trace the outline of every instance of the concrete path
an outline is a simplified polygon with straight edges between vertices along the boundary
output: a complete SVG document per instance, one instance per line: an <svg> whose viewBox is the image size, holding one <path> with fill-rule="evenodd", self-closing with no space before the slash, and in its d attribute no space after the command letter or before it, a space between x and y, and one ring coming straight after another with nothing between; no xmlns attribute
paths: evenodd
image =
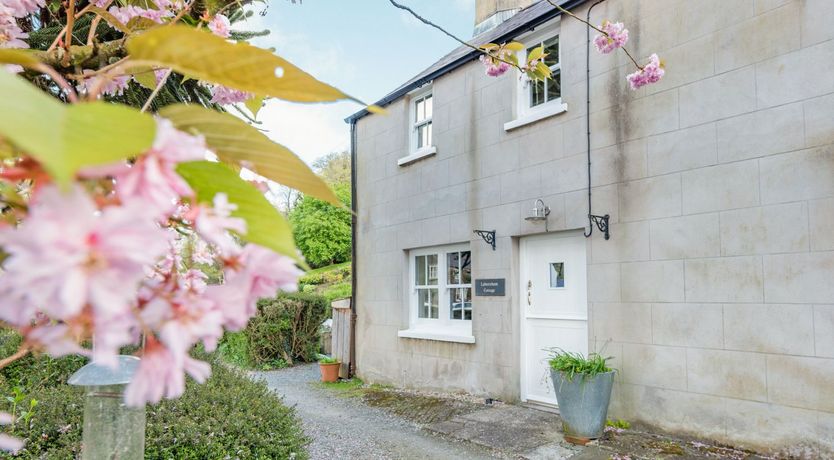
<svg viewBox="0 0 834 460"><path fill-rule="evenodd" d="M416 424L390 414L384 410L365 404L361 398L342 397L337 393L311 384L319 380L318 364L311 364L274 371L252 373L253 377L264 379L270 387L283 397L286 404L295 407L298 415L302 420L305 432L312 440L308 450L312 459L478 459L501 458L502 456L472 443L450 440L423 430Z"/></svg>

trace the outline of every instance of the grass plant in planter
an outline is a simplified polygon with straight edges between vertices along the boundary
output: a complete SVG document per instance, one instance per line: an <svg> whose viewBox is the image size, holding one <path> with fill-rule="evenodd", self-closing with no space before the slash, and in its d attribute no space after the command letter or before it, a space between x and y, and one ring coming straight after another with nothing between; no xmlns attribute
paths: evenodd
<svg viewBox="0 0 834 460"><path fill-rule="evenodd" d="M330 382L330 383L338 381L341 362L336 358L330 357L323 355L319 355L319 362L321 374L321 382Z"/></svg>
<svg viewBox="0 0 834 460"><path fill-rule="evenodd" d="M552 349L549 361L551 376L562 420L566 440L575 444L583 445L592 439L598 438L602 435L607 417L615 370L608 367L607 362L610 358L593 353L586 357L579 353L568 352L560 349Z"/></svg>

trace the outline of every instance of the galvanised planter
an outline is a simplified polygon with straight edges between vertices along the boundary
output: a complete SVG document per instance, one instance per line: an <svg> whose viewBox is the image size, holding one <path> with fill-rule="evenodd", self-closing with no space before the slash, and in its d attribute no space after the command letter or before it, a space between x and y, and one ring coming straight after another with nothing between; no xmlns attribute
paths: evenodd
<svg viewBox="0 0 834 460"><path fill-rule="evenodd" d="M575 444L583 445L592 439L601 438L606 422L608 408L613 385L615 371L589 376L581 374L576 374L571 381L562 372L551 370L551 375L562 421L566 440Z"/></svg>

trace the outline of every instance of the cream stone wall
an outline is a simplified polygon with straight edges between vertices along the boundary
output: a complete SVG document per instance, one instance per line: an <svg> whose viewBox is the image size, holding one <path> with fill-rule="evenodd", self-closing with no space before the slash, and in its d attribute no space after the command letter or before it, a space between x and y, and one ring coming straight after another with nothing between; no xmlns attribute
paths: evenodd
<svg viewBox="0 0 834 460"><path fill-rule="evenodd" d="M589 347L613 356L619 372L610 414L665 430L695 434L748 447L831 453L834 443L834 115L834 1L823 0L608 0L593 11L594 22L607 18L625 21L631 32L630 46L637 57L659 52L668 72L663 82L632 93L624 79L632 70L623 54L591 55L592 200L595 214L611 214L611 239L606 242L598 231L588 240ZM565 18L561 33L564 113L508 132L502 126L514 118L515 74L489 79L475 61L434 81L435 156L401 167L396 162L408 152L407 98L390 105L388 116L369 115L358 122L357 346L359 375L367 380L414 387L464 391L512 400L519 397L518 237L543 232L543 226L522 220L537 197L553 209L547 224L551 232L584 228L587 222L585 111L585 28ZM474 298L474 345L398 338L397 331L408 327L406 256L408 249L469 241L473 254L473 278L507 278L507 297ZM471 231L476 228L497 230L497 250L493 251Z"/></svg>

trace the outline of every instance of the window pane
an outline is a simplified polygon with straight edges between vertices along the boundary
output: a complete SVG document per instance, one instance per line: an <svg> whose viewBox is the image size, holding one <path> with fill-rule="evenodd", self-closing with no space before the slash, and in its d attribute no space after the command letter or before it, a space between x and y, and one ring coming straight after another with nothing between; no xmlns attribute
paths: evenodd
<svg viewBox="0 0 834 460"><path fill-rule="evenodd" d="M424 100L420 99L416 101L415 108L415 121L420 121L424 119L425 117L425 109Z"/></svg>
<svg viewBox="0 0 834 460"><path fill-rule="evenodd" d="M547 79L547 101L558 99L561 95L561 81L559 73L554 72L551 77L552 78Z"/></svg>
<svg viewBox="0 0 834 460"><path fill-rule="evenodd" d="M530 86L530 105L531 107L539 105L545 102L545 82L540 80L530 80L529 84Z"/></svg>
<svg viewBox="0 0 834 460"><path fill-rule="evenodd" d="M472 308L471 297L471 288L455 288L450 291L450 318L459 320L463 319L467 320L471 320L471 312Z"/></svg>
<svg viewBox="0 0 834 460"><path fill-rule="evenodd" d="M464 251L460 253L461 267L461 284L471 284L471 251Z"/></svg>
<svg viewBox="0 0 834 460"><path fill-rule="evenodd" d="M428 285L438 285L438 268L437 266L438 258L437 254L427 255L428 271ZM436 304L436 298L435 300L435 306Z"/></svg>
<svg viewBox="0 0 834 460"><path fill-rule="evenodd" d="M471 288L464 288L461 290L465 292L463 293L464 299L464 320L472 320L472 311L471 292Z"/></svg>
<svg viewBox="0 0 834 460"><path fill-rule="evenodd" d="M424 145L427 146L431 146L432 144L432 124L430 121L426 126L426 137Z"/></svg>
<svg viewBox="0 0 834 460"><path fill-rule="evenodd" d="M460 253L457 252L447 253L448 280L448 284L460 284L460 268L459 264L460 260Z"/></svg>
<svg viewBox="0 0 834 460"><path fill-rule="evenodd" d="M431 95L430 95L425 98L424 102L424 106L425 112L424 119L427 119L432 117L433 105L433 100Z"/></svg>
<svg viewBox="0 0 834 460"><path fill-rule="evenodd" d="M559 35L544 41L543 45L545 49L544 50L547 55L545 58L545 64L549 66L553 66L559 62Z"/></svg>
<svg viewBox="0 0 834 460"><path fill-rule="evenodd" d="M419 286L420 285L426 285L426 256L416 256L415 273L416 277L415 280L415 284Z"/></svg>
<svg viewBox="0 0 834 460"><path fill-rule="evenodd" d="M438 301L438 294L437 289L418 289L418 317L420 318L437 319L439 316Z"/></svg>
<svg viewBox="0 0 834 460"><path fill-rule="evenodd" d="M417 149L419 149L426 145L425 142L425 135L426 125L422 125L417 127Z"/></svg>

